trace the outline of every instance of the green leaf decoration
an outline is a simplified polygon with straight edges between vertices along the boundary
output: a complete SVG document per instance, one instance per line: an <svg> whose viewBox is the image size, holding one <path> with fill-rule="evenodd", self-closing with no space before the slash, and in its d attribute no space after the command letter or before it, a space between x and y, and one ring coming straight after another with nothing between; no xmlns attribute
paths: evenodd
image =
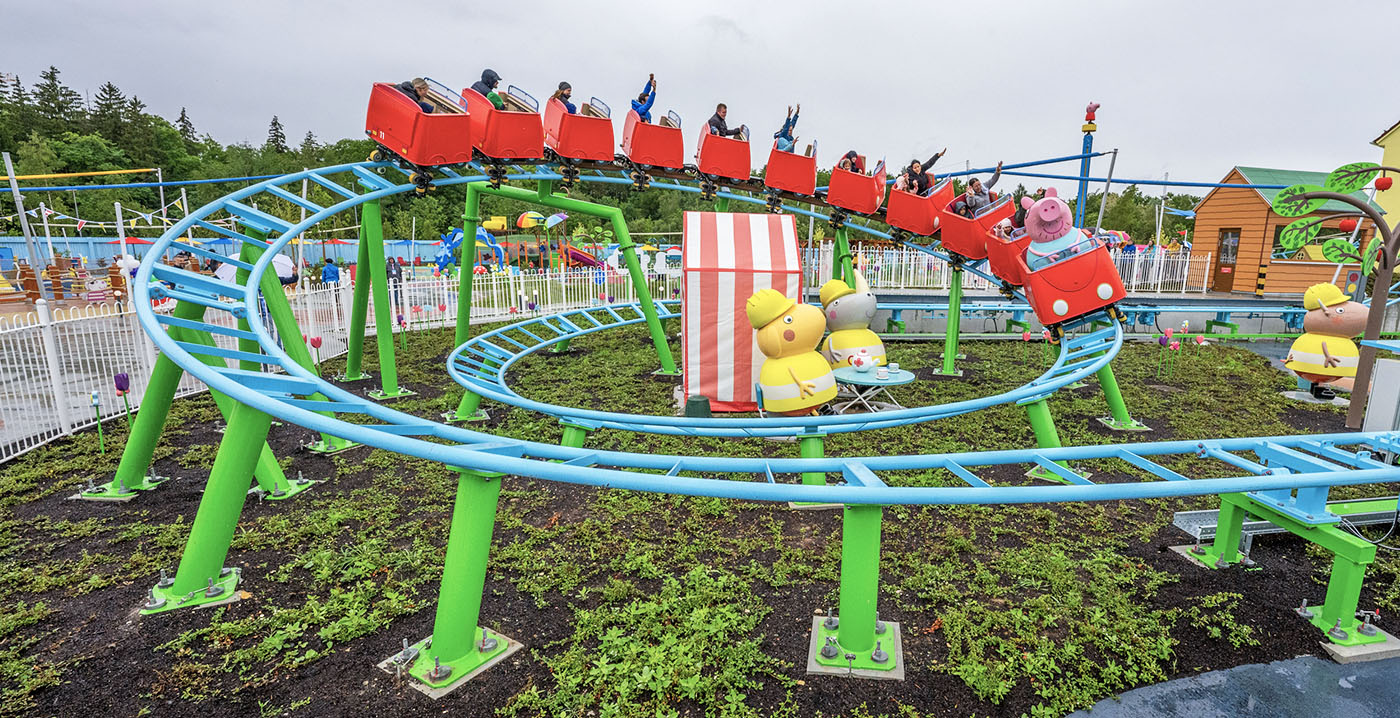
<svg viewBox="0 0 1400 718"><path fill-rule="evenodd" d="M1321 228L1321 223L1313 219L1301 219L1291 223L1285 227L1280 237L1280 243L1283 248L1291 252L1299 249L1317 237Z"/></svg>
<svg viewBox="0 0 1400 718"><path fill-rule="evenodd" d="M1273 212L1285 217L1300 217L1319 210L1327 201L1321 198L1311 199L1303 197L1303 193L1327 191L1325 189L1313 185L1299 184L1287 188L1280 191L1273 201Z"/></svg>
<svg viewBox="0 0 1400 718"><path fill-rule="evenodd" d="M1364 276L1369 276L1374 268L1380 251L1383 244L1382 239L1379 235L1371 239L1367 245L1362 257L1362 271Z"/></svg>
<svg viewBox="0 0 1400 718"><path fill-rule="evenodd" d="M1323 243L1322 248L1323 256L1329 261L1336 263L1344 263L1350 261L1356 261L1358 258L1355 247L1347 239L1337 238L1333 238Z"/></svg>
<svg viewBox="0 0 1400 718"><path fill-rule="evenodd" d="M1330 191L1347 194L1357 191L1367 186L1378 173L1381 167L1375 163L1367 162L1359 162L1345 165L1339 167L1329 174L1325 182L1326 189Z"/></svg>

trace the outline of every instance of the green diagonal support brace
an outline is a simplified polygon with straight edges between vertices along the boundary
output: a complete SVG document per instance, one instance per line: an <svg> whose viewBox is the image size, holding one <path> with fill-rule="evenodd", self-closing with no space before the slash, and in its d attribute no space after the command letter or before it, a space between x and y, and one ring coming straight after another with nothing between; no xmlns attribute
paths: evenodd
<svg viewBox="0 0 1400 718"><path fill-rule="evenodd" d="M398 385L393 331L395 327L393 308L389 297L387 273L382 224L382 206L379 200L364 202L361 215L362 219L360 253L369 260L361 266L361 281L367 281L373 296L377 346L381 384L381 389L367 394L371 399L382 400L415 395L414 391L404 389Z"/></svg>
<svg viewBox="0 0 1400 718"><path fill-rule="evenodd" d="M359 381L371 378L362 371L364 339L366 332L369 299L371 284L367 277L363 277L353 283L352 299L347 341L347 354L345 374L340 379L347 382ZM357 246L357 272L369 266L369 244L363 241Z"/></svg>

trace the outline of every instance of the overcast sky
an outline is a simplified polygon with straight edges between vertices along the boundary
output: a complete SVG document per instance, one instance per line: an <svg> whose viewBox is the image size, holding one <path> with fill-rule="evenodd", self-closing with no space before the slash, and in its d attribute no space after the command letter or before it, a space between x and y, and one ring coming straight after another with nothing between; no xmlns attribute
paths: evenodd
<svg viewBox="0 0 1400 718"><path fill-rule="evenodd" d="M614 108L616 128L649 71L659 78L658 110L674 109L684 117L688 149L717 101L727 102L731 127L745 122L755 131L754 165L760 165L788 104L802 102L799 142L819 139L819 162L828 166L848 148L898 164L948 146L939 170L1077 154L1084 106L1091 100L1101 103L1096 149L1121 149L1116 176L1217 181L1235 164L1325 171L1345 162L1380 158L1369 141L1400 119L1400 80L1389 30L1400 24L1400 3L1230 2L827 2L778 3L525 1L307 2L1 1L7 35L0 49L0 68L32 84L47 65L57 65L70 87L90 93L108 79L172 120L184 105L198 128L223 142L263 142L271 115L279 115L293 144L310 128L322 140L361 135L370 82L427 75L457 89L472 83L487 66L543 101L562 78L572 82L576 99L596 95ZM1350 36L1357 50L1341 51Z"/></svg>

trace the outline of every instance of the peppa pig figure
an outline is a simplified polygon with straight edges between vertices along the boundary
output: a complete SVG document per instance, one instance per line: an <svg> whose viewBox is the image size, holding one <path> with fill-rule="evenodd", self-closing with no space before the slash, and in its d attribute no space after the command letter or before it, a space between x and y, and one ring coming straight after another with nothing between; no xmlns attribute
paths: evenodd
<svg viewBox="0 0 1400 718"><path fill-rule="evenodd" d="M1032 201L1028 196L1021 199L1022 207L1026 209L1025 228L1031 239L1025 255L1027 266L1032 272L1080 252L1089 247L1084 243L1085 233L1073 225L1073 215L1066 203L1057 197L1055 188L1048 188L1043 199Z"/></svg>

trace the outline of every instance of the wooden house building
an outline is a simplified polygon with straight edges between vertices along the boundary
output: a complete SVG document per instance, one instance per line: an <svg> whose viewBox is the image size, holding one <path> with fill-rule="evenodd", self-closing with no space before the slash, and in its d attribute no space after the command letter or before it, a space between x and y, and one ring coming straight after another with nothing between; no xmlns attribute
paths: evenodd
<svg viewBox="0 0 1400 718"><path fill-rule="evenodd" d="M1276 215L1270 207L1278 189L1258 189L1246 186L1238 189L1222 187L1212 189L1194 208L1196 213L1192 255L1211 255L1211 290L1258 295L1299 295L1312 284L1330 282L1344 288L1347 271L1358 268L1355 264L1341 265L1330 262L1321 255L1319 242L1288 253L1280 246L1279 237L1284 227L1297 219ZM1221 180L1220 184L1267 185L1324 184L1327 173L1236 166ZM1372 222L1363 219L1356 231L1363 248L1376 231ZM1313 216L1349 210L1348 205L1331 200ZM1324 223L1322 236L1339 234L1338 221ZM1364 191L1354 194L1365 201Z"/></svg>

